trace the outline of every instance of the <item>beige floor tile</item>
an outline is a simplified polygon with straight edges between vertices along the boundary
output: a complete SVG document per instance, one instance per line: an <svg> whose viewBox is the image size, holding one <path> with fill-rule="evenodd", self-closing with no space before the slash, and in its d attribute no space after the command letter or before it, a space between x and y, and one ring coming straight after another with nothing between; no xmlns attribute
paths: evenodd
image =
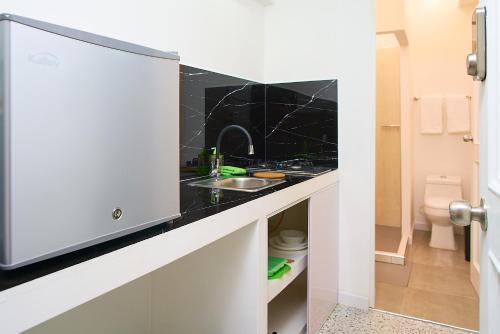
<svg viewBox="0 0 500 334"><path fill-rule="evenodd" d="M444 293L449 295L473 298L477 298L477 295L469 278L469 270L425 265L414 263L412 267L412 271L410 276L409 287L432 292Z"/></svg>
<svg viewBox="0 0 500 334"><path fill-rule="evenodd" d="M467 270L469 269L470 263L464 260L464 256L463 247L456 251L444 250L440 249L432 248L427 245L415 244L412 248L412 257L411 261L416 263L435 266L442 267L450 267Z"/></svg>
<svg viewBox="0 0 500 334"><path fill-rule="evenodd" d="M376 283L376 292L375 307L378 309L392 312L397 313L401 313L405 294L406 287L403 287L390 284L382 283Z"/></svg>
<svg viewBox="0 0 500 334"><path fill-rule="evenodd" d="M430 241L430 231L414 231L413 239L413 243L416 244L424 244L428 245Z"/></svg>
<svg viewBox="0 0 500 334"><path fill-rule="evenodd" d="M468 268L469 262L465 261L464 256L464 235L455 235L458 248L456 251L444 250L430 247L429 245L431 233L430 231L415 231L413 239L412 252L410 260L422 264L442 266L449 266L463 268Z"/></svg>
<svg viewBox="0 0 500 334"><path fill-rule="evenodd" d="M479 299L470 282L469 271L469 262L465 262L463 235L457 235L458 251L452 251L442 250L429 247L430 231L415 231L412 245L408 252L408 261L411 265L411 271L407 288L396 285L393 271L382 270L378 267L376 290L376 307L383 310L471 329L477 329L479 322ZM391 277L393 281L387 281L387 277Z"/></svg>
<svg viewBox="0 0 500 334"><path fill-rule="evenodd" d="M445 294L420 290L411 288L406 288L405 293L404 300L401 307L401 313L406 315L456 326L470 329L477 330L479 326L479 302L477 298L472 298L453 296Z"/></svg>
<svg viewBox="0 0 500 334"><path fill-rule="evenodd" d="M412 263L408 261L406 265L399 265L381 262L375 262L375 274L376 282L384 283L403 287L407 287L409 280L411 272Z"/></svg>

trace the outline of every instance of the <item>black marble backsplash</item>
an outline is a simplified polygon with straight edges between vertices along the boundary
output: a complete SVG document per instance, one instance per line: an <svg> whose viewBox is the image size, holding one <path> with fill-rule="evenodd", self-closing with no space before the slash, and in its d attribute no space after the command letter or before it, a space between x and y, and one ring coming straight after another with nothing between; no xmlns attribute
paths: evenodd
<svg viewBox="0 0 500 334"><path fill-rule="evenodd" d="M247 143L244 135L236 131L227 132L222 142L221 149L225 165L247 166L264 160L283 160L299 158L310 160L317 165L337 168L337 80L328 80L271 84L263 84L183 65L181 65L180 82L181 89L180 104L180 157L182 178L206 174L209 168L212 149L216 144L217 136L222 128L231 124L241 125L249 131L253 139L255 155L247 155Z"/></svg>
<svg viewBox="0 0 500 334"><path fill-rule="evenodd" d="M218 134L223 127L232 124L237 124L247 129L250 133L254 142L255 155L249 157L246 139L243 134L232 130L226 134L221 145L221 151L224 156L224 163L228 165L246 166L258 159L265 160L265 86L262 84L187 66L181 65L180 82L181 91L180 102L180 151L181 177L185 177L206 174L208 168L207 164L212 147L215 147Z"/></svg>
<svg viewBox="0 0 500 334"><path fill-rule="evenodd" d="M338 107L337 102L337 80L322 80L316 81L270 84L266 85L266 160L305 159L311 161L316 165L321 166L337 168L337 159L338 155L337 146Z"/></svg>

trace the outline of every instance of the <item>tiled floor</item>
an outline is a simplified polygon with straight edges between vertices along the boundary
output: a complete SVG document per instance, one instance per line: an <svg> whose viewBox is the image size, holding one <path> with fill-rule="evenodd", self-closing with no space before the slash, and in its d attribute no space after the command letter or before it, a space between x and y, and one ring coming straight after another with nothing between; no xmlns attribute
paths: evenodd
<svg viewBox="0 0 500 334"><path fill-rule="evenodd" d="M469 262L464 261L463 242L463 237L457 236L459 247L458 251L451 251L436 249L429 247L430 232L416 231L414 237L414 242L409 253L408 260L412 263L408 286L397 285L386 280L378 278L376 285L376 294L375 307L379 309L465 328L477 330L479 326L479 299L469 279Z"/></svg>
<svg viewBox="0 0 500 334"><path fill-rule="evenodd" d="M376 281L393 285L407 287L409 282L412 266L412 262L406 261L405 265L397 265L389 263L376 261L375 266L376 264Z"/></svg>
<svg viewBox="0 0 500 334"><path fill-rule="evenodd" d="M321 334L334 334L338 333L353 334L363 334L367 333L372 334L466 334L470 332L417 320L373 310L363 310L339 305L337 306L326 322L318 333Z"/></svg>

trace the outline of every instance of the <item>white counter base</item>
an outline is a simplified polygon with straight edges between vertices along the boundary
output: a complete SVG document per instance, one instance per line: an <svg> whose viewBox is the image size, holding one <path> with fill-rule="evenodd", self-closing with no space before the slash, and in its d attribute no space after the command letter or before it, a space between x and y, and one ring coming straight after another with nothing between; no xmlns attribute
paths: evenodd
<svg viewBox="0 0 500 334"><path fill-rule="evenodd" d="M76 265L1 292L0 293L0 320L2 324L2 333L19 333L56 316L163 267L254 222L266 221L268 217L309 197L316 192L330 186L338 181L338 171L333 171L282 190L254 200L182 227ZM260 282L261 299L267 303L267 284ZM265 325L266 317L262 315L257 319L262 329ZM264 254L267 248L267 239L259 247ZM264 273L268 263L260 263Z"/></svg>

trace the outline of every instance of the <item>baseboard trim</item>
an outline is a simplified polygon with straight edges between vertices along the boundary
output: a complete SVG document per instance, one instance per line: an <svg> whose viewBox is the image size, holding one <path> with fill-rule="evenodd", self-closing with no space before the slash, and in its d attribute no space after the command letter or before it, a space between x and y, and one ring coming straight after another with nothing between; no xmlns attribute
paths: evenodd
<svg viewBox="0 0 500 334"><path fill-rule="evenodd" d="M414 230L425 231L431 231L431 225L426 222L420 222L416 221L414 224Z"/></svg>
<svg viewBox="0 0 500 334"><path fill-rule="evenodd" d="M357 308L365 310L368 310L369 306L369 298L351 294L346 292L341 292L340 290L338 298L339 305L340 304Z"/></svg>

